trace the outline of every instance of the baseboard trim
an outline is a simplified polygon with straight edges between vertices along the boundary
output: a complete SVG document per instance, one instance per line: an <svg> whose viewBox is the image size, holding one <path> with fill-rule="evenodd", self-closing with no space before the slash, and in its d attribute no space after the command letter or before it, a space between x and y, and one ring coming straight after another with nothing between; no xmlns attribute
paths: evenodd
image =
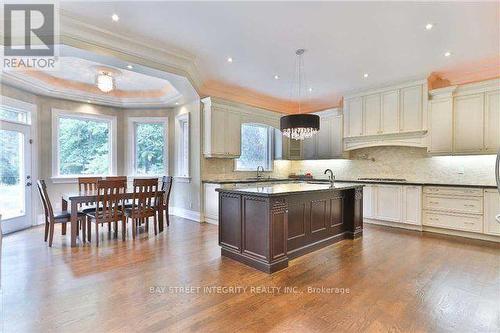
<svg viewBox="0 0 500 333"><path fill-rule="evenodd" d="M172 215L178 216L184 218L198 222L203 222L201 218L201 216L200 212L187 209L179 207L169 207L169 213Z"/></svg>
<svg viewBox="0 0 500 333"><path fill-rule="evenodd" d="M407 224L395 222L386 221L373 219L364 218L363 221L365 223L393 227L411 230L422 231L422 226L417 225Z"/></svg>
<svg viewBox="0 0 500 333"><path fill-rule="evenodd" d="M205 216L205 217L204 221L210 224L217 225L218 225L218 220L216 219L214 219L210 217Z"/></svg>

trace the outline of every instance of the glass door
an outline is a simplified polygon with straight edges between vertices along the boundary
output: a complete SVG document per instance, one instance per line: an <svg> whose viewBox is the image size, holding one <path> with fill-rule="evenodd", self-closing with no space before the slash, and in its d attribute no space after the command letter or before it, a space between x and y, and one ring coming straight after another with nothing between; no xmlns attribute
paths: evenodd
<svg viewBox="0 0 500 333"><path fill-rule="evenodd" d="M0 120L0 213L2 216L2 231L4 234L27 228L32 225L31 193L32 189L31 168L30 129L30 125Z"/></svg>

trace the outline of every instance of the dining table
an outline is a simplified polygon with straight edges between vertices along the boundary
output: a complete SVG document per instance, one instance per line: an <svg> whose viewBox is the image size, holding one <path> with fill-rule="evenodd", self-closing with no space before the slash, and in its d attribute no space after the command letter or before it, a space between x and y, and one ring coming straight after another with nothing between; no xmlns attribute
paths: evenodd
<svg viewBox="0 0 500 333"><path fill-rule="evenodd" d="M97 201L97 191L70 191L62 193L62 211L68 211L68 205L70 208L70 212L71 216L70 220L71 226L71 247L77 247L77 217L78 209L80 204L85 204ZM159 208L158 221L159 227L157 231L162 232L164 228L163 217L164 212L165 208L162 202ZM134 193L133 188L127 188L124 192L120 194L123 201L133 199L133 195ZM158 190L158 195L163 198L164 191Z"/></svg>

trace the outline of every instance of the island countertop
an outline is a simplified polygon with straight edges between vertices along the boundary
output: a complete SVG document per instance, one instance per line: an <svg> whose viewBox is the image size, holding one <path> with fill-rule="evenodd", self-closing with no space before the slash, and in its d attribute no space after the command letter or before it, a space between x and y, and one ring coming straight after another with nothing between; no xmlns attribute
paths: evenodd
<svg viewBox="0 0 500 333"><path fill-rule="evenodd" d="M339 190L346 190L358 188L361 188L365 185L358 183L335 183L333 186L328 183L319 184L305 183L285 183L281 184L276 184L252 187L219 188L215 191L221 192L243 194L248 194L256 196L262 196L266 197L283 195L288 194L300 193L300 194L312 192L325 192Z"/></svg>

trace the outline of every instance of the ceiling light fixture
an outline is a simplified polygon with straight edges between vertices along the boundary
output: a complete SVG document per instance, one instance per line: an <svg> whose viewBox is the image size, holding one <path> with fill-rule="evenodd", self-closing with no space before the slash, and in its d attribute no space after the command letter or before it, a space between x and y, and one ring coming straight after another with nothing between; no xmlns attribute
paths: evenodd
<svg viewBox="0 0 500 333"><path fill-rule="evenodd" d="M175 102L175 105L179 105L179 102Z"/></svg>
<svg viewBox="0 0 500 333"><path fill-rule="evenodd" d="M298 104L299 114L288 115L280 118L280 129L283 135L294 140L303 140L311 137L317 133L320 128L320 118L318 115L310 114L300 114L301 110L301 99L302 79L303 55L305 51L304 49L298 49L295 53L297 57L298 90Z"/></svg>
<svg viewBox="0 0 500 333"><path fill-rule="evenodd" d="M445 58L446 57L450 57L451 56L451 52L448 51L444 53Z"/></svg>
<svg viewBox="0 0 500 333"><path fill-rule="evenodd" d="M425 29L427 30L431 30L433 28L433 24L432 23L428 23L427 25L426 23Z"/></svg>
<svg viewBox="0 0 500 333"><path fill-rule="evenodd" d="M103 92L107 93L115 89L115 81L113 77L110 73L106 72L102 72L96 75L96 86Z"/></svg>
<svg viewBox="0 0 500 333"><path fill-rule="evenodd" d="M364 78L368 78L369 74L368 73L364 73L363 76Z"/></svg>
<svg viewBox="0 0 500 333"><path fill-rule="evenodd" d="M233 62L233 58L232 57L228 57L227 60L227 62L232 63Z"/></svg>
<svg viewBox="0 0 500 333"><path fill-rule="evenodd" d="M127 65L128 70L129 69L133 69L133 66L131 65Z"/></svg>
<svg viewBox="0 0 500 333"><path fill-rule="evenodd" d="M119 16L117 14L113 14L111 17L114 22L118 22L119 20Z"/></svg>
<svg viewBox="0 0 500 333"><path fill-rule="evenodd" d="M307 90L310 92L314 91L313 90L313 88L311 87Z"/></svg>
<svg viewBox="0 0 500 333"><path fill-rule="evenodd" d="M279 75L274 75L274 79L277 80L280 78Z"/></svg>

